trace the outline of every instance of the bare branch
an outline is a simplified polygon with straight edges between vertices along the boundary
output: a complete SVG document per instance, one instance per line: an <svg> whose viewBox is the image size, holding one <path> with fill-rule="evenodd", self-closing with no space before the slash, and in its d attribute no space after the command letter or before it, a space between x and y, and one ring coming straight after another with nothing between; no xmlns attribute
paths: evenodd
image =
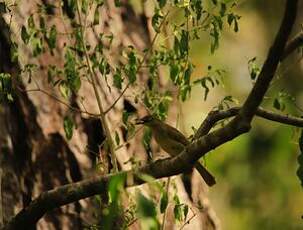
<svg viewBox="0 0 303 230"><path fill-rule="evenodd" d="M234 107L224 111L218 111L220 110L212 111L210 112L199 128L194 137L194 139L196 139L208 133L218 121L232 117L237 115L241 109L241 107ZM281 123L298 127L303 127L303 118L299 118L291 115L278 114L261 108L258 108L256 112L256 116L269 120Z"/></svg>
<svg viewBox="0 0 303 230"><path fill-rule="evenodd" d="M303 32L302 32L298 34L292 39L288 42L284 50L284 52L281 58L281 62L282 61L298 48L301 46L303 46Z"/></svg>
<svg viewBox="0 0 303 230"><path fill-rule="evenodd" d="M34 92L40 92L57 101L65 106L71 110L75 112L76 112L89 115L94 117L98 117L100 115L98 114L93 113L86 111L84 111L76 107L72 106L55 95L48 92L40 88L24 90L19 87L17 87L20 91L27 92L27 93Z"/></svg>
<svg viewBox="0 0 303 230"><path fill-rule="evenodd" d="M107 114L110 110L114 108L116 104L121 98L125 93L128 88L129 88L130 84L129 82L125 87L124 89L113 103L112 105L107 108L104 112L104 114Z"/></svg>

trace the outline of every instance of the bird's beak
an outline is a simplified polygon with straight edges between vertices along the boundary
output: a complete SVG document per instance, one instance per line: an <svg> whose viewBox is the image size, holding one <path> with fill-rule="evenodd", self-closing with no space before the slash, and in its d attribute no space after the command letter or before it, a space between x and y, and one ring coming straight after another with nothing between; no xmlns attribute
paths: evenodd
<svg viewBox="0 0 303 230"><path fill-rule="evenodd" d="M144 121L140 119L136 119L135 122L136 125L144 124Z"/></svg>

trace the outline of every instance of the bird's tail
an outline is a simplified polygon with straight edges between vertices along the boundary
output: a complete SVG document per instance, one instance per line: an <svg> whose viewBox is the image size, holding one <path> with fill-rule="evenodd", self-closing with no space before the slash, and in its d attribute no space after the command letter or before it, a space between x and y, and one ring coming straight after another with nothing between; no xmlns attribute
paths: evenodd
<svg viewBox="0 0 303 230"><path fill-rule="evenodd" d="M200 162L197 162L195 165L195 167L198 171L208 186L212 186L217 183L216 182L216 181L213 175L209 172L207 170Z"/></svg>

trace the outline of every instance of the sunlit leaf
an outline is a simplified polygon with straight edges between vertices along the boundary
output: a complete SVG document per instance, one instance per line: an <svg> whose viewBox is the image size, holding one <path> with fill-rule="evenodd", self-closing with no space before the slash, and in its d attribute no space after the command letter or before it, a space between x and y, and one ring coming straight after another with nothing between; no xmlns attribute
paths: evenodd
<svg viewBox="0 0 303 230"><path fill-rule="evenodd" d="M157 0L160 8L163 8L166 4L167 0Z"/></svg>
<svg viewBox="0 0 303 230"><path fill-rule="evenodd" d="M49 35L47 39L47 44L48 42L49 47L51 50L55 48L56 47L57 33L56 27L57 26L53 25L50 30Z"/></svg>
<svg viewBox="0 0 303 230"><path fill-rule="evenodd" d="M155 203L150 199L149 199L142 194L140 192L137 196L137 210L138 216L140 216L142 218L151 217L155 217L157 213L156 214L156 210Z"/></svg>
<svg viewBox="0 0 303 230"><path fill-rule="evenodd" d="M94 16L93 25L98 25L99 23L100 14L99 13L99 9L97 6L94 13Z"/></svg>
<svg viewBox="0 0 303 230"><path fill-rule="evenodd" d="M123 79L121 75L121 70L119 69L118 68L113 76L113 83L116 88L121 89L122 89L122 85Z"/></svg>
<svg viewBox="0 0 303 230"><path fill-rule="evenodd" d="M160 212L163 213L164 213L168 205L168 195L166 191L164 191L161 193L160 204Z"/></svg>
<svg viewBox="0 0 303 230"><path fill-rule="evenodd" d="M64 119L64 122L63 122L65 134L67 139L70 140L72 137L73 135L74 125L75 127L74 122L70 116L66 116Z"/></svg>
<svg viewBox="0 0 303 230"><path fill-rule="evenodd" d="M21 31L21 35L22 41L26 44L28 44L30 36L27 32L26 27L24 26L22 26Z"/></svg>

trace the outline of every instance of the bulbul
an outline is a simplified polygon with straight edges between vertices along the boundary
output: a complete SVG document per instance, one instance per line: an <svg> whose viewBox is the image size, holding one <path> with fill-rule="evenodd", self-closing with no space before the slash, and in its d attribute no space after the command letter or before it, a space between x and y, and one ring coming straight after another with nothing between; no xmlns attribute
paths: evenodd
<svg viewBox="0 0 303 230"><path fill-rule="evenodd" d="M137 120L135 124L143 124L151 129L154 137L159 146L171 156L175 156L181 153L184 149L190 143L186 137L179 131L175 128L150 115L149 115ZM208 186L212 186L216 183L215 178L202 166L200 162L195 163L195 167L198 171Z"/></svg>

